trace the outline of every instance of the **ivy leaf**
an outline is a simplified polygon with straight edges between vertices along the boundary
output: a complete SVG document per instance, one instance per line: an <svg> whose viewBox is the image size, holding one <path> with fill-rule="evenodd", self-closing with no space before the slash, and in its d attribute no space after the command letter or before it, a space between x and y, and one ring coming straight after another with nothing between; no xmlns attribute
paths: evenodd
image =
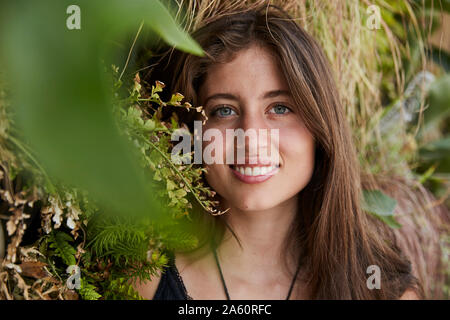
<svg viewBox="0 0 450 320"><path fill-rule="evenodd" d="M394 219L394 210L398 201L386 195L379 190L363 190L363 194L362 205L363 210L371 214L385 223L392 228L399 228L402 226Z"/></svg>

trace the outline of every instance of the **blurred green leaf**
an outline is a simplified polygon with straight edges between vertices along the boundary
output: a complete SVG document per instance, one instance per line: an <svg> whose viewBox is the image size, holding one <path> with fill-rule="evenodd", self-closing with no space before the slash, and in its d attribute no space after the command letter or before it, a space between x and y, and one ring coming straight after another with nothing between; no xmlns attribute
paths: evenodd
<svg viewBox="0 0 450 320"><path fill-rule="evenodd" d="M443 67L446 73L450 72L450 53L440 48L433 46L428 50L428 54L432 59L433 61Z"/></svg>
<svg viewBox="0 0 450 320"><path fill-rule="evenodd" d="M423 149L428 151L431 153L433 153L432 158L435 159L437 154L437 158L439 158L442 153L446 153L450 152L450 135L447 135L447 136L441 139L432 142L424 146ZM435 153L437 152L438 154Z"/></svg>
<svg viewBox="0 0 450 320"><path fill-rule="evenodd" d="M427 180L431 178L436 169L436 166L434 165L427 169L423 174L419 176L419 180L418 178L419 183L424 184Z"/></svg>
<svg viewBox="0 0 450 320"><path fill-rule="evenodd" d="M419 151L419 154L423 162L434 162L436 167L436 172L450 173L450 134L440 139L429 143L421 147Z"/></svg>
<svg viewBox="0 0 450 320"><path fill-rule="evenodd" d="M428 98L428 102L429 106L424 113L425 126L424 130L427 130L438 122L444 119L450 115L450 73L438 79L432 83L429 89Z"/></svg>
<svg viewBox="0 0 450 320"><path fill-rule="evenodd" d="M70 15L65 12L72 1L43 0L38 2L26 1L13 1L4 5L0 13L0 62L6 69L7 80L11 83L12 102L14 118L26 142L37 155L38 160L52 177L85 189L111 212L144 214L160 212L158 205L151 197L154 193L151 184L145 178L137 160L137 152L119 131L112 112L113 101L111 80L106 75L107 63L115 53L111 51L110 43L121 39L131 31L135 32L142 21L171 45L196 54L202 54L201 48L185 33L178 27L163 5L158 0L100 1L76 1L81 10L81 30L69 30L66 26L66 20Z"/></svg>
<svg viewBox="0 0 450 320"><path fill-rule="evenodd" d="M398 201L386 195L379 190L363 190L363 195L362 206L363 210L371 214L393 228L399 228L402 226L394 219L394 210Z"/></svg>

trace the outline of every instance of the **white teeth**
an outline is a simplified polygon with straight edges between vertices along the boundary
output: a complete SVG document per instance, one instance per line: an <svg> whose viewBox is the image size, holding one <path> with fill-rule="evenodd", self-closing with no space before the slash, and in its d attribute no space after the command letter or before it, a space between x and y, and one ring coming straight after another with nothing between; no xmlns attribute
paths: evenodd
<svg viewBox="0 0 450 320"><path fill-rule="evenodd" d="M268 171L267 169L269 168L265 167L261 167L260 172L261 175L265 175Z"/></svg>
<svg viewBox="0 0 450 320"><path fill-rule="evenodd" d="M243 175L250 176L255 176L264 175L272 171L277 167L280 167L278 166L266 166L248 167L238 166L233 169L239 172Z"/></svg>

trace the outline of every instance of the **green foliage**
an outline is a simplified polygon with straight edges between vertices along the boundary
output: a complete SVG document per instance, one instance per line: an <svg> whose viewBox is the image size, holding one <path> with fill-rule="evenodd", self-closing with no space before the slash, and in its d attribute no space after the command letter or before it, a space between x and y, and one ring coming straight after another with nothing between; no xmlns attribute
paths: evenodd
<svg viewBox="0 0 450 320"><path fill-rule="evenodd" d="M428 105L427 109L424 114L425 122L425 126L423 130L426 131L430 129L430 127L437 125L444 120L450 116L450 73L434 81L431 86L428 93Z"/></svg>
<svg viewBox="0 0 450 320"><path fill-rule="evenodd" d="M81 0L77 2L83 15L98 17L94 19L82 19L82 31L70 31L61 23L70 1L57 1L43 0L37 6L25 0L6 3L0 13L0 37L1 63L7 66L7 77L11 84L15 120L18 128L35 153L37 160L53 179L59 179L67 185L75 185L85 190L108 210L126 214L129 210L145 215L158 211L158 203L150 196L153 192L151 181L144 178L139 170L131 145L120 136L111 113L111 91L106 89L108 80L102 69L102 61L111 61L117 50L107 46L114 41L119 41L142 21L149 22L146 26L171 45L183 50L202 55L202 50L175 22L165 7L157 0L131 0L126 3L119 0L112 0L106 5L96 1ZM29 30L36 30L35 34L30 36Z"/></svg>
<svg viewBox="0 0 450 320"><path fill-rule="evenodd" d="M1 120L0 127L0 151L3 159L11 164L3 172L13 180L21 176L21 168L34 169L35 176L46 182L32 184L38 191L33 196L42 200L41 221L41 239L31 247L38 252L40 260L45 261L54 283L59 283L60 298L63 293L66 266L78 264L82 271L82 287L77 291L82 299L119 298L139 298L125 279L148 279L169 262L164 250L196 245L195 237L185 233L175 237L169 229L178 224L177 219L187 218L194 200L206 210L215 210L208 198L211 192L200 183L203 170L173 165L170 160L171 134L180 125L174 117L167 124L161 120L162 107L191 107L188 103L182 104L183 95L176 93L166 103L158 96L165 86L158 81L147 93L147 87L141 86L138 75L130 87L122 88L123 83L117 67L113 67L113 76L103 70L103 61L110 61L115 50L106 47L110 42L118 40L139 22L171 45L201 56L203 50L177 25L164 6L157 0L134 0L124 5L123 1L113 0L107 6L91 1L77 3L83 11L99 19L83 19L83 32L68 32L63 28L55 28L70 2L61 0L57 5L45 0L30 13L29 4L23 1L8 4L0 14L1 30L10 30L1 34L2 63L8 65L7 76L13 92L12 109L4 102L6 86L0 85ZM22 239L24 227L12 235L16 248ZM25 30L38 30L39 36L29 38ZM162 224L164 216L164 228L154 229L153 224ZM174 186L167 195L166 184ZM35 291L40 298L46 291ZM43 18L47 22L38 28ZM28 290L23 286L25 298ZM50 83L53 90L47 91ZM5 113L14 110L13 115Z"/></svg>
<svg viewBox="0 0 450 320"><path fill-rule="evenodd" d="M424 124L418 134L418 153L416 171L420 177L422 182L439 197L447 197L447 203L450 204L448 197L448 191L450 187L450 133L449 129L450 119L450 75L448 74L435 80L430 86L427 98L427 108L424 113Z"/></svg>
<svg viewBox="0 0 450 320"><path fill-rule="evenodd" d="M74 265L76 262L75 258L76 250L70 243L73 242L73 238L69 234L59 231L54 231L50 234L49 241L49 247L55 250L55 255L61 258L64 264L69 266L70 265Z"/></svg>
<svg viewBox="0 0 450 320"><path fill-rule="evenodd" d="M119 262L119 260L124 259L127 263L129 258L145 258L148 245L143 226L133 226L129 224L107 224L97 232L94 232L95 236L91 243L93 251L100 257L109 256L113 257L115 263Z"/></svg>
<svg viewBox="0 0 450 320"><path fill-rule="evenodd" d="M384 222L388 225L393 228L400 228L401 226L395 219L393 214L396 206L397 202L396 200L391 198L383 193L379 190L363 190L363 194L362 209L367 212Z"/></svg>
<svg viewBox="0 0 450 320"><path fill-rule="evenodd" d="M203 185L202 178L205 168L197 167L193 164L185 165L176 165L171 159L171 151L172 147L171 136L180 126L175 114L169 119L170 124L162 120L162 109L166 107L177 107L200 112L204 115L204 111L200 108L194 108L187 102L181 103L183 96L179 93L171 95L171 100L166 102L162 101L158 93L162 92L164 84L158 81L151 88L149 93L140 85L140 77L136 75L130 96L124 100L117 99L115 110L120 127L139 152L140 164L142 168L146 170L148 178L153 181L156 186L158 198L163 199L161 211L167 206L170 210L170 214L175 218L185 216L192 207L191 202L195 201L209 213L218 213L214 208L217 203L208 199L215 193ZM113 67L116 91L120 89L117 69Z"/></svg>
<svg viewBox="0 0 450 320"><path fill-rule="evenodd" d="M115 300L144 300L139 294L139 293L134 290L132 285L127 279L123 278L117 278L117 279L110 281L107 288L105 288L105 294L104 299Z"/></svg>
<svg viewBox="0 0 450 320"><path fill-rule="evenodd" d="M98 300L102 296L96 291L96 287L88 282L88 281L82 278L81 281L81 288L77 290L83 300Z"/></svg>
<svg viewBox="0 0 450 320"><path fill-rule="evenodd" d="M161 219L155 219L156 215L144 217L131 211L127 216L111 213L103 205L98 203L86 190L70 187L62 183L49 180L53 188L51 194L45 187L38 192L42 200L41 218L42 234L38 242L31 247L40 254L36 258L46 264L53 280L59 283L61 295L65 295L66 266L77 264L82 270L82 287L77 291L80 299L140 299L139 295L133 290L132 283L139 280L150 280L162 268L168 264L168 251L180 249L192 249L199 243L196 235L184 228L184 221L188 221L193 201L197 201L200 206L209 211L216 212L210 199L213 192L201 184L204 168L173 164L170 159L172 146L171 135L181 125L174 116L167 123L161 119L162 108L175 107L191 108L196 112L202 111L182 102L182 95L174 94L169 102L162 101L158 94L163 90L164 84L157 82L148 94L146 87L140 85L138 75L130 86L130 91L127 96L123 97L122 83L119 79L118 69L114 67L111 85L114 94L113 111L115 122L123 136L132 142L132 150L140 160L140 167L148 180L155 181L154 197L164 205L160 213ZM23 157L24 161L34 162L29 153ZM22 143L23 151L29 148L26 144ZM35 170L41 174L45 171ZM40 168L36 161L36 169Z"/></svg>

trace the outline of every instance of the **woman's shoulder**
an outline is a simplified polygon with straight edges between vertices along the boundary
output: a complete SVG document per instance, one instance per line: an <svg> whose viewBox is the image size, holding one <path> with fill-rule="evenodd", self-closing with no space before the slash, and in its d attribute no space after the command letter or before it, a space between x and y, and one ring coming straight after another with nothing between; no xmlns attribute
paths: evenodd
<svg viewBox="0 0 450 320"><path fill-rule="evenodd" d="M399 299L400 300L420 300L420 298L417 293L416 293L414 289L407 289Z"/></svg>
<svg viewBox="0 0 450 320"><path fill-rule="evenodd" d="M156 275L152 276L150 280L142 280L142 281L138 279L133 285L134 290L136 290L143 298L151 300L153 299L156 293L158 288L161 281L162 275L163 274L162 270L158 270Z"/></svg>
<svg viewBox="0 0 450 320"><path fill-rule="evenodd" d="M143 298L153 300L181 300L190 299L175 263L175 252L168 252L168 258L169 256L168 264L156 272L158 273L152 277L151 280L137 281L133 286L134 288Z"/></svg>

